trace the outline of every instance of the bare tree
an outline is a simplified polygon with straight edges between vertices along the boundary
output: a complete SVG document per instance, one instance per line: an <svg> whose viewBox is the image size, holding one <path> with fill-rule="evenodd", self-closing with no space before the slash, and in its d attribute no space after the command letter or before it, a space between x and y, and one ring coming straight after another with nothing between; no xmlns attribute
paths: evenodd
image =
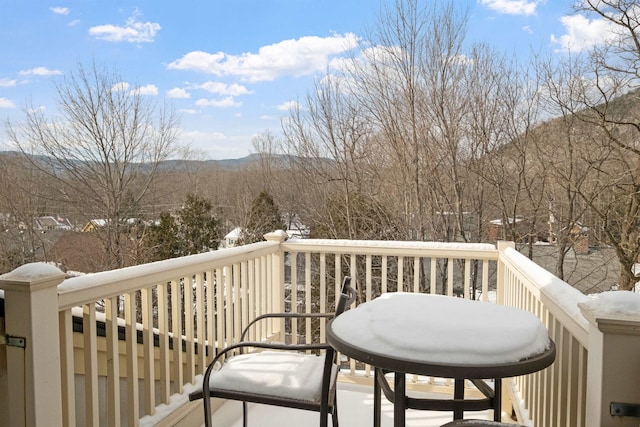
<svg viewBox="0 0 640 427"><path fill-rule="evenodd" d="M20 155L15 153L5 153L0 156L0 256L1 261L0 267L3 273L29 262L48 261L47 256L51 247L50 234L34 229L34 219L45 214L49 210L54 209L51 201L47 196L49 189L45 177Z"/></svg>
<svg viewBox="0 0 640 427"><path fill-rule="evenodd" d="M59 116L49 119L41 109L25 108L23 123L6 123L10 139L32 163L56 185L52 198L62 203L66 203L76 211L78 218L102 220L95 231L100 235L108 260L105 269L121 267L129 263L125 249L130 219L139 217L139 208L159 175L161 162L176 153L178 118L171 108L157 106L135 88L130 89L118 72L103 69L92 63L88 68L80 64L77 70L66 75L55 84Z"/></svg>
<svg viewBox="0 0 640 427"><path fill-rule="evenodd" d="M531 68L518 66L515 59L500 56L486 47L478 46L468 60L474 65L470 69L472 77L469 86L469 94L473 100L470 104L470 161L467 166L471 174L471 187L478 200L475 204L479 210L478 218L482 223L477 232L486 232L486 223L491 220L499 220L501 234L497 238L529 243L529 256L532 256L532 244L536 237L542 196L546 178L539 163L535 161L533 147L537 137L533 131L539 120L540 100L536 76Z"/></svg>
<svg viewBox="0 0 640 427"><path fill-rule="evenodd" d="M372 176L376 168L369 163L378 154L370 150L369 139L371 135L370 125L361 105L356 98L352 97L344 85L349 83L331 74L316 82L315 90L310 92L304 105L293 108L289 117L283 124L286 140L286 149L293 163L293 169L301 178L300 183L306 186L299 189L306 194L310 211L304 213L307 218L313 218L314 225L327 233L326 237L349 238L372 238L375 234L369 225L376 224L376 231L389 221L383 214L380 218L362 217L363 213L358 207L364 197L368 206L378 206L374 199L380 195Z"/></svg>
<svg viewBox="0 0 640 427"><path fill-rule="evenodd" d="M594 192L593 179L602 165L601 151L593 148L599 143L594 138L594 127L585 125L576 113L580 108L580 101L584 96L584 63L577 57L567 57L555 65L552 60L540 61L540 69L545 78L540 88L546 101L546 111L555 118L539 128L538 132L541 136L536 144L538 161L544 165L544 169L549 181L545 191L549 206L550 224L550 239L558 247L555 273L559 278L565 279L565 259L569 251L574 248L579 229L592 226L587 219L587 206L582 199L592 199L598 195Z"/></svg>
<svg viewBox="0 0 640 427"><path fill-rule="evenodd" d="M445 231L448 227L442 212L452 210L447 196L454 193L451 186L456 180L443 179L441 173L448 173L454 165L453 174L457 174L456 163L444 161L445 145L457 137L448 132L447 126L457 123L456 118L443 116L460 110L454 103L462 100L454 90L462 65L459 61L466 28L466 15L457 11L452 2L422 6L416 0L399 0L383 11L377 25L362 48L362 58L354 58L349 78L353 81L353 92L372 121L372 126L378 133L379 149L385 156L389 182L395 182L396 202L389 204L398 208L398 214L403 220L406 239L448 239Z"/></svg>
<svg viewBox="0 0 640 427"><path fill-rule="evenodd" d="M271 187L275 180L275 170L282 166L282 162L278 160L278 150L279 142L276 136L271 131L267 130L262 133L253 137L252 142L253 147L258 158L258 171L264 189L269 192L273 191Z"/></svg>
<svg viewBox="0 0 640 427"><path fill-rule="evenodd" d="M380 132L380 138L383 142L379 147L391 161L385 166L392 171L397 183L396 192L401 196L399 204L408 236L423 240L425 227L424 196L421 190L422 182L421 164L419 124L419 104L423 96L420 82L425 28L428 21L424 10L420 9L417 1L396 1L393 5L383 10L374 31L369 37L368 43L376 43L371 47L363 46L362 53L363 61L353 61L352 77L355 84L354 92Z"/></svg>
<svg viewBox="0 0 640 427"><path fill-rule="evenodd" d="M591 155L584 160L589 164L590 172L586 193L582 188L578 190L581 202L588 206L594 221L605 241L614 247L621 265L619 285L623 289L631 289L635 282L633 267L640 255L640 196L640 112L637 91L630 92L640 81L640 34L636 31L640 24L640 12L636 1L618 0L585 0L575 4L575 10L603 19L608 25L608 30L603 36L604 41L589 52L588 61L588 73L583 73L579 81L581 89L576 98L563 106L586 126L591 126L588 137L592 142L590 147Z"/></svg>

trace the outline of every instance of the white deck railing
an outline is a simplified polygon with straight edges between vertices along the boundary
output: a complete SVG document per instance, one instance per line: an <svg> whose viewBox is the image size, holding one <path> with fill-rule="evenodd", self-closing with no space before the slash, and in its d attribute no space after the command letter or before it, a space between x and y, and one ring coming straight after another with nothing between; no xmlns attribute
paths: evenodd
<svg viewBox="0 0 640 427"><path fill-rule="evenodd" d="M500 256L502 270L501 291L499 295L499 302L535 313L543 321L556 345L557 355L555 363L544 371L521 377L509 382L513 393L522 398L522 405L515 405L519 418L530 418L536 421L536 425L551 426L585 426L588 343L589 325L579 309L578 304L586 301L587 297L534 263L511 247L505 247Z"/></svg>
<svg viewBox="0 0 640 427"><path fill-rule="evenodd" d="M219 348L237 341L241 329L254 317L268 311L331 311L342 277L348 274L354 279L361 303L382 293L397 291L436 293L472 298L474 291L485 300L493 289L497 291L497 302L519 307L537 314L547 326L559 352L555 364L541 372L508 382L517 414L524 423L533 420L537 426L589 426L588 408L596 397L603 407L602 380L589 379L590 340L594 333L577 305L587 298L515 251L509 244L457 244L410 242L311 240L285 241L284 233L269 234L266 242L65 280L53 269L34 273L30 265L0 277L0 289L6 289L6 335L26 336L27 346L23 350L6 346L9 388L22 381L23 394L10 395L4 408L11 425L45 425L101 425L137 425L141 416L154 414L157 404L168 403L171 395L183 392L184 385L193 383ZM316 332L311 324L293 325L290 331L292 341L325 333L323 326ZM345 376L368 380L369 370L350 360ZM256 340L285 332L282 323L275 322L256 332ZM40 390L43 382L62 391L60 400L50 399L45 404ZM46 355L40 353L39 334L56 336ZM42 330L32 333L17 324L37 324ZM50 311L39 307L49 307L56 296L59 303ZM49 389L48 397L57 394Z"/></svg>
<svg viewBox="0 0 640 427"><path fill-rule="evenodd" d="M152 414L157 403L169 403L170 394L181 393L184 384L193 383L197 374L201 374L220 345L235 343L242 327L250 317L275 308L276 302L270 299L271 292L266 286L277 279L270 274L279 250L277 243L266 242L240 248L187 257L65 280L58 288L61 331L61 358L65 425L99 425L101 403L108 403L106 411L108 419L120 419L125 412L127 425L136 425L140 415ZM85 408L76 408L75 376L77 363L74 359L76 354L71 333L74 307L82 307L84 338L83 365ZM106 326L106 357L107 399L100 399L97 335L97 309L104 305L104 314L99 316ZM117 328L119 319L123 319L125 338L124 366L119 366L121 352ZM120 377L126 378L126 407L120 407L120 382L114 380Z"/></svg>

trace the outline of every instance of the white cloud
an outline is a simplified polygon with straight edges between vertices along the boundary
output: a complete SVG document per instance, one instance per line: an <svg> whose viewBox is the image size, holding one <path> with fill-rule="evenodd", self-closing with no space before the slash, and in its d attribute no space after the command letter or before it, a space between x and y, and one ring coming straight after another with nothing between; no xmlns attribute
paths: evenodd
<svg viewBox="0 0 640 427"><path fill-rule="evenodd" d="M230 85L222 82L209 81L202 84L194 86L194 88L202 89L207 91L213 94L233 96L237 96L249 94L254 93L245 87L245 86L234 83Z"/></svg>
<svg viewBox="0 0 640 427"><path fill-rule="evenodd" d="M391 46L375 45L362 50L361 60L370 63L391 64L393 67L399 57L403 57L404 54L399 46ZM336 69L349 70L353 67L353 64L347 59L335 64Z"/></svg>
<svg viewBox="0 0 640 427"><path fill-rule="evenodd" d="M332 57L343 53L357 46L358 38L354 34L348 33L344 35L334 35L330 37L321 37L311 36L287 40L260 48L256 54L248 52L238 55L233 55L222 52L212 53L200 51L192 51L168 65L168 69L176 69L198 71L221 76L237 76L249 81L269 81L285 75L298 76L306 75L324 70Z"/></svg>
<svg viewBox="0 0 640 427"><path fill-rule="evenodd" d="M478 3L494 11L502 14L517 15L532 15L536 13L536 9L539 4L543 2L542 0L478 0Z"/></svg>
<svg viewBox="0 0 640 427"><path fill-rule="evenodd" d="M590 20L586 17L581 15L562 16L561 21L565 29L566 33L559 37L552 35L551 38L552 43L559 45L561 50L568 51L582 51L617 37L615 33L613 24L603 19L598 19Z"/></svg>
<svg viewBox="0 0 640 427"><path fill-rule="evenodd" d="M130 94L135 95L135 94L142 95L151 95L153 96L158 95L158 89L155 85L151 84L146 84L148 85L141 86L133 89L130 93Z"/></svg>
<svg viewBox="0 0 640 427"><path fill-rule="evenodd" d="M6 98L0 97L0 109L9 109L16 108L16 106L14 102Z"/></svg>
<svg viewBox="0 0 640 427"><path fill-rule="evenodd" d="M115 84L111 87L111 91L115 92L116 91L124 91L129 90L130 86L131 85L127 82L120 82Z"/></svg>
<svg viewBox="0 0 640 427"><path fill-rule="evenodd" d="M189 131L183 130L180 134L180 142L193 149L196 153L201 152L206 157L211 158L210 151L216 151L225 150L225 148L229 142L229 137L223 133L219 132L210 132L198 130Z"/></svg>
<svg viewBox="0 0 640 427"><path fill-rule="evenodd" d="M35 68L27 70L21 70L18 74L25 76L33 75L38 76L42 76L61 75L63 71L57 70L51 70L45 67L35 67Z"/></svg>
<svg viewBox="0 0 640 427"><path fill-rule="evenodd" d="M227 136L220 132L209 132L199 131L183 131L181 134L182 138L194 139L199 140L228 140Z"/></svg>
<svg viewBox="0 0 640 427"><path fill-rule="evenodd" d="M66 7L50 7L50 10L55 14L63 15L67 15L70 13L70 9Z"/></svg>
<svg viewBox="0 0 640 427"><path fill-rule="evenodd" d="M31 113L44 112L46 109L46 107L44 106L40 106L35 108L29 109L30 114Z"/></svg>
<svg viewBox="0 0 640 427"><path fill-rule="evenodd" d="M226 97L222 99L208 99L202 98L196 101L194 105L205 107L238 107L242 106L242 102L238 102L233 99L233 97Z"/></svg>
<svg viewBox="0 0 640 427"><path fill-rule="evenodd" d="M0 81L0 87L9 88L7 87L12 87L16 86L17 82L15 79L1 78Z"/></svg>
<svg viewBox="0 0 640 427"><path fill-rule="evenodd" d="M240 158L246 156L252 152L252 140L255 134L242 134L228 135L220 132L208 131L188 131L181 133L180 142L190 147L197 153L201 153L203 158L210 158L227 159Z"/></svg>
<svg viewBox="0 0 640 427"><path fill-rule="evenodd" d="M329 68L333 70L344 71L346 71L352 69L353 65L353 61L351 58L341 57L338 57L331 59L329 63Z"/></svg>
<svg viewBox="0 0 640 427"><path fill-rule="evenodd" d="M184 89L180 88L174 88L168 91L167 90L167 95L169 98L184 99L190 98L190 94Z"/></svg>
<svg viewBox="0 0 640 427"><path fill-rule="evenodd" d="M123 81L115 84L111 87L111 92L129 91L129 95L158 95L159 92L157 87L153 84L149 84L142 86L132 88L131 84L127 82Z"/></svg>
<svg viewBox="0 0 640 427"><path fill-rule="evenodd" d="M194 109L182 109L178 110L179 113L190 114L188 115L197 114L198 112L198 110Z"/></svg>
<svg viewBox="0 0 640 427"><path fill-rule="evenodd" d="M134 43L153 42L156 35L161 29L160 24L151 22L140 22L136 20L136 16L129 17L124 26L108 24L94 26L89 29L89 35L102 40L117 42L125 42Z"/></svg>
<svg viewBox="0 0 640 427"><path fill-rule="evenodd" d="M298 106L298 102L296 101L290 100L292 101L287 101L283 103L276 106L276 109L280 111L289 111L293 108Z"/></svg>

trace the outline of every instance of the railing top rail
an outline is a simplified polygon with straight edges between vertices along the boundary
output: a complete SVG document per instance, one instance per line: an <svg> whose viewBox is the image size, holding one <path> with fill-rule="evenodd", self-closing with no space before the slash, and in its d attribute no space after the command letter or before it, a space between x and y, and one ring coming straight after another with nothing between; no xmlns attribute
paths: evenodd
<svg viewBox="0 0 640 427"><path fill-rule="evenodd" d="M144 288L152 285L193 275L196 272L202 272L218 268L227 265L273 253L278 251L279 243L275 242L261 242L248 245L188 256L114 270L85 275L68 279L58 286L59 304L59 309L62 310Z"/></svg>
<svg viewBox="0 0 640 427"><path fill-rule="evenodd" d="M319 239L293 239L285 241L282 245L285 251L300 252L309 251L323 253L332 253L349 254L354 253L367 255L416 256L443 258L497 260L498 253L495 245L484 243L433 242L401 241L364 240Z"/></svg>
<svg viewBox="0 0 640 427"><path fill-rule="evenodd" d="M503 261L508 264L511 269L515 271L522 277L528 278L522 283L539 298L544 305L571 333L584 347L588 346L588 322L578 307L578 303L588 301L589 297L535 263L513 248L507 247L501 255Z"/></svg>

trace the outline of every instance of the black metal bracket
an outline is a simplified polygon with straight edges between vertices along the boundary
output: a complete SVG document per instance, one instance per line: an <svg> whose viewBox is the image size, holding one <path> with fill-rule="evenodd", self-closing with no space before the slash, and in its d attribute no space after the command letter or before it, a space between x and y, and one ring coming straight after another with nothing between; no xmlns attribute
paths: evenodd
<svg viewBox="0 0 640 427"><path fill-rule="evenodd" d="M27 338L8 335L0 335L0 345L6 345L12 347L17 347L25 349L26 347L26 339Z"/></svg>
<svg viewBox="0 0 640 427"><path fill-rule="evenodd" d="M640 404L631 404L627 403L611 402L610 407L610 414L613 416L620 416L640 418Z"/></svg>

